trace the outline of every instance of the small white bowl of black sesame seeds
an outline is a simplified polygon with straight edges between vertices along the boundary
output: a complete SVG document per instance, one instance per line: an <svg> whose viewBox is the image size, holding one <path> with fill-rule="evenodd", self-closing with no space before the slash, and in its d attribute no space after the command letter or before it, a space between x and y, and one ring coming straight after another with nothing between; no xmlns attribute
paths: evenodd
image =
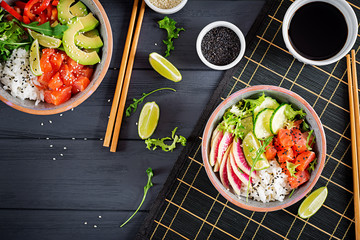
<svg viewBox="0 0 360 240"><path fill-rule="evenodd" d="M245 38L243 34L239 28L233 24L229 22L223 21L216 21L205 26L199 34L197 40L196 45L196 49L199 57L204 64L210 68L217 70L226 70L231 68L238 64L242 58L244 54L246 46Z"/></svg>
<svg viewBox="0 0 360 240"><path fill-rule="evenodd" d="M146 5L156 12L167 15L175 13L179 11L186 5L187 1L188 0L145 0Z"/></svg>

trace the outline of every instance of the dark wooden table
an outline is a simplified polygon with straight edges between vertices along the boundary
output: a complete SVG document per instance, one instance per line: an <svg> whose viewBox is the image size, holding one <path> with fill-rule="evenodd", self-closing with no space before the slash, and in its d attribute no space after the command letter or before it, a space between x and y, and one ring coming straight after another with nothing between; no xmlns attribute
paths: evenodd
<svg viewBox="0 0 360 240"><path fill-rule="evenodd" d="M117 153L111 153L102 144L115 87L132 6L132 1L101 0L111 22L114 38L114 50L110 69L97 91L87 100L72 111L50 116L36 116L19 112L0 102L0 238L5 240L14 239L28 240L37 239L133 239L150 207L166 179L182 148L181 146L173 152L166 153L159 150L152 152L146 149L143 141L139 139L136 125L142 104L134 116L124 119ZM163 78L152 70L148 62L148 54L154 51L164 54L165 48L161 41L166 37L165 31L158 28L157 23L163 16L147 8L140 37L128 98L138 97L143 93L162 87L174 87L177 93L166 91L152 95L145 101L156 101L160 107L160 118L158 127L153 137L164 137L170 135L173 128L178 127L178 133L192 140L191 133L211 95L225 72L211 70L201 63L196 53L195 44L198 33L204 26L213 21L224 20L235 23L246 35L264 3L264 0L236 1L203 1L189 0L184 9L171 17L178 21L178 26L186 29L175 42L175 49L169 58L182 72L183 80L177 84ZM154 184L140 212L123 229L118 226L130 216L140 203L147 178L145 171L148 167L152 167L155 175L153 179Z"/></svg>

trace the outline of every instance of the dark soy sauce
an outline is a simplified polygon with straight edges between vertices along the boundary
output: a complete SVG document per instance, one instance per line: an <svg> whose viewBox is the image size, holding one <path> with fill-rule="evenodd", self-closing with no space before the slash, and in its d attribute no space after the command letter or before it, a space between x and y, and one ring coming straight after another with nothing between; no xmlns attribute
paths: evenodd
<svg viewBox="0 0 360 240"><path fill-rule="evenodd" d="M343 47L347 39L348 29L346 21L342 13L333 5L323 2L312 2L303 6L296 11L290 23L289 31L290 42L296 51L305 58L313 60L324 60L332 57L338 53Z"/></svg>

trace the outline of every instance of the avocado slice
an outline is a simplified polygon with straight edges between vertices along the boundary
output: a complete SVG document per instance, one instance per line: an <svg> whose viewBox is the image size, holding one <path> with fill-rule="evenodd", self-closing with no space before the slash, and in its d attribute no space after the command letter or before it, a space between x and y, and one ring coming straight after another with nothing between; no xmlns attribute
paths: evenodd
<svg viewBox="0 0 360 240"><path fill-rule="evenodd" d="M88 15L87 7L80 1L78 1L78 2L71 6L70 9L70 13L75 16L79 17L83 17L87 15Z"/></svg>
<svg viewBox="0 0 360 240"><path fill-rule="evenodd" d="M78 17L73 18L68 24L68 29L64 32L63 39L63 46L67 55L75 61L83 65L92 65L96 64L100 62L100 58L96 51L86 52L83 51L76 46L75 42L75 38L76 34L84 28L84 27L82 23Z"/></svg>
<svg viewBox="0 0 360 240"><path fill-rule="evenodd" d="M60 0L58 6L57 4L58 16L59 21L63 24L67 24L69 23L71 19L75 17L70 11L71 5L76 1L74 0ZM79 17L79 18L82 23L84 27L83 31L89 31L96 28L99 24L99 22L94 16L91 12L85 16Z"/></svg>
<svg viewBox="0 0 360 240"><path fill-rule="evenodd" d="M103 43L99 35L99 33L97 29L93 29L93 30L86 32L77 34L75 37L75 41L76 45L82 48L89 49L99 48L103 46Z"/></svg>

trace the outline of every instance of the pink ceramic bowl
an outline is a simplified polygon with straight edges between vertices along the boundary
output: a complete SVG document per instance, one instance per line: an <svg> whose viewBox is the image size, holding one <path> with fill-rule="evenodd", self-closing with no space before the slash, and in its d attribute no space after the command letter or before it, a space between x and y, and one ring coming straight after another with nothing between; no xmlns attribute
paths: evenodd
<svg viewBox="0 0 360 240"><path fill-rule="evenodd" d="M257 86L249 87L241 90L233 94L226 99L215 109L207 123L203 134L202 147L202 155L203 161L208 177L216 189L228 200L232 203L242 208L253 211L266 212L279 210L288 207L302 199L314 186L318 180L324 167L326 155L326 140L323 127L318 116L312 107L301 97L295 93L280 87L264 85L259 85ZM311 173L311 177L309 181L301 186L294 193L290 199L287 195L283 202L277 201L265 203L249 199L247 203L245 197L239 197L233 193L233 191L225 188L221 182L218 173L215 173L209 163L209 158L211 135L214 129L221 120L223 115L228 108L242 99L249 98L258 98L262 93L276 99L282 103L290 103L300 109L303 109L306 113L306 120L313 130L316 138L316 144L314 150L317 156L318 160L315 170Z"/></svg>
<svg viewBox="0 0 360 240"><path fill-rule="evenodd" d="M113 42L112 32L109 20L104 9L98 0L81 0L100 22L99 27L100 36L101 36L104 43L101 52L101 62L96 65L94 69L94 73L92 77L90 85L83 91L74 96L66 102L57 106L43 102L35 105L35 101L26 100L22 100L13 96L7 91L4 90L2 85L0 82L0 100L12 107L20 111L31 114L42 115L48 115L60 113L72 109L80 104L92 95L100 84L105 76L109 67L112 54ZM14 0L6 2L11 5L15 2Z"/></svg>

